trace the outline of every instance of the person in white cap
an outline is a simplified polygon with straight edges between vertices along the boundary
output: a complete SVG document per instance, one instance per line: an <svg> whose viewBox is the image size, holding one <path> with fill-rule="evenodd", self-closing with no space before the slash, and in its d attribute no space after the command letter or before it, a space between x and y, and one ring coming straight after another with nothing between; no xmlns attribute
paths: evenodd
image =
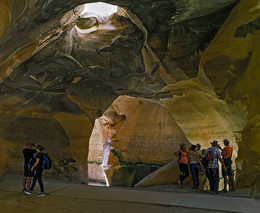
<svg viewBox="0 0 260 213"><path fill-rule="evenodd" d="M229 191L235 191L235 184L234 177L232 169L232 161L231 159L233 150L231 146L229 146L230 142L230 140L226 138L226 139L223 140L225 146L223 150L220 146L219 148L222 150L221 153L222 157L226 167L226 168L225 172L222 165L222 175L224 179L224 189L220 192L226 193L227 191L227 185L230 180L231 184L231 188L229 188Z"/></svg>

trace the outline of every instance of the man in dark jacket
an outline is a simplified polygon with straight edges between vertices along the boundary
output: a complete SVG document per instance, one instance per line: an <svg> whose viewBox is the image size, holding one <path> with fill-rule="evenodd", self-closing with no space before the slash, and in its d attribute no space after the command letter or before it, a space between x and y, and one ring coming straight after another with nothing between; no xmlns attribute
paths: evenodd
<svg viewBox="0 0 260 213"><path fill-rule="evenodd" d="M27 190L23 191L27 194L31 195L34 188L37 180L39 180L38 181L41 191L37 196L45 196L44 187L42 180L43 164L43 154L42 152L45 148L43 146L39 145L36 146L36 151L37 153L35 158L35 162L31 169L31 171L35 171L35 176L34 174L33 182L29 190Z"/></svg>
<svg viewBox="0 0 260 213"><path fill-rule="evenodd" d="M34 146L34 145L31 140L30 140L26 142L26 148L23 149L24 163L24 175L22 183L23 187L23 191L24 191L30 188L31 184L32 176L33 178L34 174L28 167L28 165L29 161L33 159L36 152L36 150L31 148Z"/></svg>

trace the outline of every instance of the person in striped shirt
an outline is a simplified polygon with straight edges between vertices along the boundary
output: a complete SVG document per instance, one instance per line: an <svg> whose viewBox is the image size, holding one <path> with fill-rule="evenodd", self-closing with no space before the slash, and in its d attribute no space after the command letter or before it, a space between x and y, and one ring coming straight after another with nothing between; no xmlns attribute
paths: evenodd
<svg viewBox="0 0 260 213"><path fill-rule="evenodd" d="M220 161L223 166L223 169L225 172L226 168L226 167L220 153L218 141L213 140L215 141L211 142L212 147L208 148L206 151L206 157L208 156L212 156L212 159L208 161L207 176L209 181L210 187L210 193L213 194L219 194L219 190L218 192L219 186L219 170L218 161Z"/></svg>

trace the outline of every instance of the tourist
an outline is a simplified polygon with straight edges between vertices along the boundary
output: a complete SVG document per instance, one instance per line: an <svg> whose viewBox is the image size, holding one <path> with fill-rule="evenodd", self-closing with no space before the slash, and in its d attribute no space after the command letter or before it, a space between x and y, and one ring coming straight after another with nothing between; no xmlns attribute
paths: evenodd
<svg viewBox="0 0 260 213"><path fill-rule="evenodd" d="M206 149L203 149L200 157L201 162L204 167L204 169L207 169L208 163L208 161L206 159Z"/></svg>
<svg viewBox="0 0 260 213"><path fill-rule="evenodd" d="M180 171L180 181L179 179L178 183L182 188L183 186L183 182L185 178L189 176L188 163L188 152L186 150L186 145L183 143L180 144L180 149L177 151L173 153L180 159L178 160Z"/></svg>
<svg viewBox="0 0 260 213"><path fill-rule="evenodd" d="M34 157L34 153L36 153L36 150L31 148L34 146L34 145L31 140L30 140L26 142L26 148L23 149L24 163L24 176L22 182L23 187L23 191L28 190L30 188L31 184L31 180L34 175L34 174L30 169L28 166L29 161L33 159Z"/></svg>
<svg viewBox="0 0 260 213"><path fill-rule="evenodd" d="M201 180L202 184L202 188L205 189L203 190L208 189L208 184L209 186L207 175L207 171L208 171L207 169L208 163L205 163L206 149L202 149L201 160L202 158L201 162L204 168L203 169L201 168L202 173L203 177L202 182Z"/></svg>
<svg viewBox="0 0 260 213"><path fill-rule="evenodd" d="M192 188L196 189L199 189L199 174L200 168L203 168L203 166L200 160L199 155L196 151L196 145L193 145L192 144L191 149L188 153L189 162L190 166L190 169L192 176L194 187Z"/></svg>
<svg viewBox="0 0 260 213"><path fill-rule="evenodd" d="M229 191L235 191L235 185L234 176L232 170L232 161L231 159L233 150L231 146L229 146L230 142L230 140L228 139L224 139L223 141L225 146L223 150L222 149L221 147L218 147L222 150L221 155L222 153L224 163L226 167L226 170L223 169L223 165L222 168L222 175L224 179L224 188L221 192L227 193L227 185L229 181L231 184L231 188L230 186Z"/></svg>
<svg viewBox="0 0 260 213"><path fill-rule="evenodd" d="M205 157L206 153L206 149L202 149L201 158L203 159Z"/></svg>
<svg viewBox="0 0 260 213"><path fill-rule="evenodd" d="M198 154L201 159L202 152L201 147L201 145L199 143L197 144L196 145L196 151Z"/></svg>
<svg viewBox="0 0 260 213"><path fill-rule="evenodd" d="M209 181L210 187L210 193L213 194L219 194L219 190L218 192L219 186L219 175L218 160L220 161L223 166L223 170L225 171L226 169L225 165L220 153L218 141L213 140L215 141L211 142L212 147L211 147L206 150L206 154L205 158L209 160L208 161L207 176Z"/></svg>
<svg viewBox="0 0 260 213"><path fill-rule="evenodd" d="M36 151L37 153L35 159L36 160L34 165L32 166L31 171L33 172L35 169L35 174L33 180L33 182L29 190L26 190L25 193L30 195L31 194L33 190L37 180L38 180L39 185L41 190L41 193L37 194L37 196L43 196L45 195L43 182L42 181L42 177L43 167L42 169L43 161L43 156L42 152L45 148L43 146L39 145L36 146Z"/></svg>

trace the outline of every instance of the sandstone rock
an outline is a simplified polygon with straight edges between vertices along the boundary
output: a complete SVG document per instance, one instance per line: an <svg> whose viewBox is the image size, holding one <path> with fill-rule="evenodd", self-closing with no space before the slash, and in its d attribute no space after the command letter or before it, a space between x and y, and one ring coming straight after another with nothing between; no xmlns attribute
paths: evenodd
<svg viewBox="0 0 260 213"><path fill-rule="evenodd" d="M200 71L205 73L212 83L217 93L223 99L232 104L241 103L245 104L249 125L243 126L241 143L238 158L244 161L242 168L247 167L247 169L242 169L242 174L240 174L238 182L245 187L250 185L247 181L248 175L253 177L249 178L253 180L255 187L259 188L257 183L259 175L258 163L259 161L259 153L258 155L259 146L257 142L259 139L257 119L259 116L259 109L258 104L259 100L256 96L259 86L256 82L259 82L259 73L255 73L258 68L259 42L259 31L251 31L246 27L243 36L237 37L241 27L251 23L259 19L259 10L257 1L253 1L247 2L243 1L238 4L231 13L230 16L219 32L216 37L202 57L200 67ZM221 69L217 68L213 71L211 66L221 61L222 66ZM220 74L217 80L213 73L217 72ZM250 161L248 165L247 161Z"/></svg>
<svg viewBox="0 0 260 213"><path fill-rule="evenodd" d="M144 176L173 160L172 152L182 140L188 144L201 143L205 149L213 139L222 140L227 137L231 139L234 150L233 160L238 156L237 166L243 171L237 176L238 187L251 187L253 195L258 196L259 184L259 110L259 16L259 5L257 0L247 1L225 0L191 0L185 1L155 0L126 1L110 0L104 1L119 6L118 12L105 21L99 22L99 18L86 19L80 16L84 8L82 4L96 2L83 0L71 1L10 1L2 0L0 4L0 125L0 150L3 157L0 161L0 175L4 172L9 161L8 169L14 171L23 168L16 162L22 158L20 151L25 140L33 137L49 147L54 146L53 152L56 167L52 172L53 176L64 179L67 174L67 164L59 165L60 160L75 159L75 171L73 176L77 181L88 182L88 165L89 141L96 119L104 115L100 122L96 139L90 139L99 144L98 152L89 155L97 163L91 164L89 170L103 181L102 169L105 170L107 180L111 185L132 186ZM100 165L103 152L103 169ZM27 128L31 128L33 133L29 133ZM160 178L153 183L160 183Z"/></svg>
<svg viewBox="0 0 260 213"><path fill-rule="evenodd" d="M112 185L129 186L134 185L137 181L142 179L146 175L175 158L173 152L179 148L179 144L183 142L190 144L178 126L169 112L161 106L157 104L153 104L143 99L120 96L113 104L111 108L103 114L111 120L103 131L104 132L108 131L106 128L114 130L113 135L109 134L107 138L105 138L109 152L107 157L107 161L103 163L108 181ZM139 169L143 167L147 169Z"/></svg>

